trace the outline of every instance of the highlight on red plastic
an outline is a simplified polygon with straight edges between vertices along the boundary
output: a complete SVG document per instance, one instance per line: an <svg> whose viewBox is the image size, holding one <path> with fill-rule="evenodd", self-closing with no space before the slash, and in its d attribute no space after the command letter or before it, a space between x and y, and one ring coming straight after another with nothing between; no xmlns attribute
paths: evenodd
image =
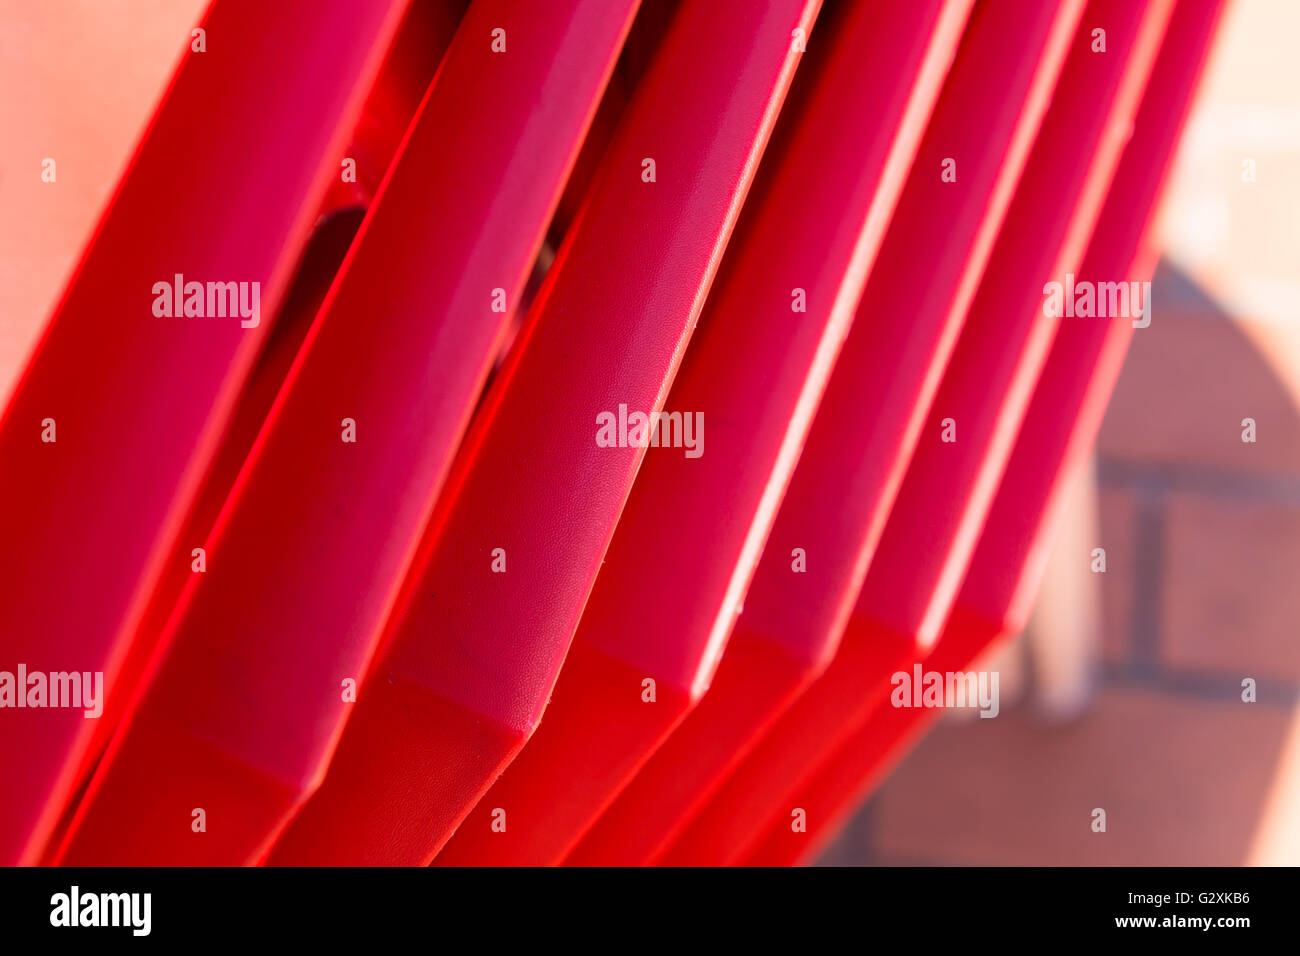
<svg viewBox="0 0 1300 956"><path fill-rule="evenodd" d="M843 741L868 715L874 694L905 661L934 643L968 563L1059 320L1042 309L1044 277L1076 272L1133 118L1172 5L1164 0L1139 5L1117 0L1092 0L1071 46L1070 55L1012 204L888 519L834 660L778 721L661 859L672 864L735 862L762 832L768 819L826 753ZM1096 58L1090 50L1092 23L1107 22L1111 55Z"/></svg>
<svg viewBox="0 0 1300 956"><path fill-rule="evenodd" d="M706 696L567 859L574 864L653 862L794 698L829 662L907 461L1033 141L1083 4L1049 6L1033 3L977 6L912 168L889 231L826 390L720 668ZM960 156L962 189L953 189L942 170ZM913 275L926 274L925 288L916 290ZM1000 55L1011 37L1016 56Z"/></svg>
<svg viewBox="0 0 1300 956"><path fill-rule="evenodd" d="M652 449L640 470L539 730L438 856L438 864L557 863L670 730L700 698L710 681L815 408L963 28L970 4L963 1L908 4L858 3L827 28L826 59L805 61L794 94L800 105L765 158L769 174L753 217L743 221L666 403L670 429L682 421L689 444L668 433L664 448ZM647 579L678 596L629 616L626 609L642 600ZM517 821L504 836L492 830L492 810L500 806ZM744 427L709 429L705 446L704 422L744 422ZM833 157L824 150L828 141L839 144Z"/></svg>
<svg viewBox="0 0 1300 956"><path fill-rule="evenodd" d="M927 655L915 661L927 672L963 672L1000 640L1017 635L1025 626L1068 493L1087 460L1134 330L1143 320L1124 317L1065 319L1058 331L966 577L942 636ZM1177 5L1122 159L1091 240L1079 277L1080 281L1109 281L1105 277L1126 277L1140 283L1153 271L1157 252L1150 233L1157 201L1222 5L1219 0ZM800 788L793 801L802 810L805 827L796 832L785 819L775 819L744 863L751 865L787 865L811 858L835 831L844 814L876 783L933 719L934 710L889 706L890 693L881 693L873 705L870 719Z"/></svg>

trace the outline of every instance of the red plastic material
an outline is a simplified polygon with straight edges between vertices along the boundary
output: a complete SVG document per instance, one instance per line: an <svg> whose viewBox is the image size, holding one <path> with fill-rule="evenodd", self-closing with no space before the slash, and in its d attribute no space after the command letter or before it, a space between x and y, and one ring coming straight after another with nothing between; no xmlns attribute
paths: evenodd
<svg viewBox="0 0 1300 956"><path fill-rule="evenodd" d="M363 107L347 155L356 162L356 179L344 182L341 167L322 203L320 216L289 291L271 329L178 540L198 543L206 541L361 223L366 210L396 154L455 30L465 4L459 0L425 0L409 8ZM166 565L134 638L137 646L154 647L193 572L189 561L171 561Z"/></svg>
<svg viewBox="0 0 1300 956"><path fill-rule="evenodd" d="M0 202L27 213L8 228L9 342L0 456L0 863L159 864L787 864L808 858L929 723L934 707L891 707L895 671L958 671L1024 626L1073 477L1089 450L1143 300L1113 319L1055 316L1047 283L1095 283L1094 306L1152 269L1151 218L1222 0L851 0L820 10L813 0L448 0L203 0L181 0L116 32L19 108ZM20 80L60 39L47 15L1 15L26 38L9 72ZM93 234L88 217L133 140L139 141ZM85 249L55 308L50 293L77 242ZM21 378L14 373L47 312L52 316Z"/></svg>
<svg viewBox="0 0 1300 956"><path fill-rule="evenodd" d="M519 297L555 204L635 9L635 0L566 0L542 6L487 0L470 9L392 168L293 366L207 543L207 571L194 577L178 605L149 686L97 770L63 858L70 863L239 863L256 859L318 782L353 706L345 683L360 683L493 358L509 305ZM199 807L218 840L182 824ZM494 52L492 30L505 29L508 55ZM458 149L446 149L447 130L457 130Z"/></svg>
<svg viewBox="0 0 1300 956"><path fill-rule="evenodd" d="M580 864L649 862L655 860L762 733L829 660L893 496L1040 123L1082 8L1081 1L1053 8L1032 2L979 6L974 13L820 408L716 679L702 701L591 830L567 861ZM941 179L946 157L958 158L959 186ZM794 573L795 548L802 548L809 570ZM923 290L910 280L916 273L928 276ZM908 322L886 321L882 317L902 314ZM1008 43L1019 55L1005 56Z"/></svg>
<svg viewBox="0 0 1300 956"><path fill-rule="evenodd" d="M818 4L812 0L778 0L756 10L744 2L685 4L678 14L603 160L600 174L475 422L451 476L405 593L389 649L363 689L323 785L283 836L269 860L275 863L423 863L431 857L537 726L645 449L597 445L597 416L604 411L661 409L795 68L791 31L809 29Z"/></svg>
<svg viewBox="0 0 1300 956"><path fill-rule="evenodd" d="M852 5L843 21L823 25L826 62L805 62L796 84L797 110L766 157L763 193L753 196L664 408L703 423L699 448L659 448L649 452L630 495L540 728L438 856L437 864L555 864L708 686L815 409L969 14L971 2L934 0L901 6L882 0ZM514 819L506 833L492 831L492 810L499 805ZM640 606L649 580L657 593L674 597Z"/></svg>
<svg viewBox="0 0 1300 956"><path fill-rule="evenodd" d="M1060 320L1043 309L1043 283L1077 271L1126 140L1173 5L1167 0L1138 4L1121 0L1093 0L1083 20L1030 160L883 533L834 662L772 728L663 858L666 863L734 862L744 855L818 762L838 747L866 719L876 688L887 685L889 675L934 643L950 611ZM1107 53L1092 52L1092 30L1105 23Z"/></svg>
<svg viewBox="0 0 1300 956"><path fill-rule="evenodd" d="M364 218L364 208L339 208L323 215L306 248L301 263L237 405L201 487L194 500L177 541L205 544L284 382L298 352ZM135 644L153 648L161 637L182 594L193 575L193 557L183 554L184 560L169 561L155 587L145 614L136 630Z"/></svg>
<svg viewBox="0 0 1300 956"><path fill-rule="evenodd" d="M419 0L412 3L392 43L391 48L367 97L348 149L348 156L356 161L356 179L351 188L353 199L369 204L374 198L449 47L468 5L468 0ZM335 179L335 189L349 189L341 176ZM557 7L557 17L563 15L563 7Z"/></svg>
<svg viewBox="0 0 1300 956"><path fill-rule="evenodd" d="M319 216L283 304L276 313L261 352L178 540L205 541L255 440L294 359L358 229L365 212L398 149L449 44L467 4L465 0L423 0L410 6L364 102L347 154L355 161L356 180L333 177L320 209ZM153 647L192 573L189 562L171 561L166 566L135 637L136 644Z"/></svg>
<svg viewBox="0 0 1300 956"><path fill-rule="evenodd" d="M406 3L389 0L359 6L345 0L216 0L203 21L207 50L186 55L0 423L0 578L8 584L0 609L0 659L38 670L104 672L104 716L94 721L75 709L16 710L5 715L0 761L23 781L0 790L0 862L34 862L43 851L57 820L129 696L146 648L128 656L135 625L164 563L178 559L174 538L279 301L361 103ZM260 282L259 324L242 328L240 318L155 317L153 286L179 274L189 281ZM53 419L55 442L41 440Z"/></svg>
<svg viewBox="0 0 1300 956"><path fill-rule="evenodd" d="M925 671L963 671L1000 639L1020 633L1027 621L1068 493L1086 461L1133 333L1135 322L1127 318L1067 318L1060 327L952 615L941 639L923 660ZM1079 279L1094 282L1137 281L1151 274L1157 253L1150 232L1155 207L1222 5L1218 0L1195 0L1177 5L1129 142L1092 239ZM916 739L937 711L888 706L888 693L879 694L871 718L800 790L793 802L805 812L806 832L795 832L786 820L776 820L746 862L752 865L787 865L812 856L835 831L840 820Z"/></svg>

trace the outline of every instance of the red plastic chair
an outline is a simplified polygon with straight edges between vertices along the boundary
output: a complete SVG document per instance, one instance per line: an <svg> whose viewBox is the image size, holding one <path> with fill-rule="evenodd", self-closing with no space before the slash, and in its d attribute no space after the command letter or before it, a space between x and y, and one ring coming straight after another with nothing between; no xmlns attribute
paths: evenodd
<svg viewBox="0 0 1300 956"><path fill-rule="evenodd" d="M1133 333L1134 322L1121 318L1067 318L1060 327L972 562L942 637L922 662L926 671L964 671L991 646L1024 630L1046 564L1054 533L1072 485L1085 465ZM1223 5L1219 0L1196 0L1177 5L1124 155L1093 236L1079 278L1096 282L1150 276L1158 253L1151 234L1152 215ZM786 818L775 821L745 862L750 865L788 865L813 856L835 832L844 816L876 784L934 718L935 710L889 707L887 694L879 695L869 719L797 793L794 804L804 811L805 832L795 832Z"/></svg>
<svg viewBox="0 0 1300 956"><path fill-rule="evenodd" d="M1128 320L1060 319L1043 309L1044 284L1073 272L1105 282L1152 264L1144 233L1218 12L1218 0L865 0L835 5L812 36L819 0L653 0L634 18L638 0L386 0L362 4L211 0L200 50L187 50L0 423L0 667L105 672L103 717L53 703L14 708L11 675L0 673L0 765L18 770L0 791L0 861L98 863L787 863L806 858L925 726L927 710L889 707L891 673L906 667L956 670L1025 621L1069 479L1086 455L1132 330ZM191 281L260 283L259 321L155 314L150 300L178 274ZM650 452L617 433L623 408L707 427ZM60 198L87 167L60 144Z"/></svg>
<svg viewBox="0 0 1300 956"><path fill-rule="evenodd" d="M63 857L67 862L245 862L256 859L318 782L353 706L345 682L360 683L497 350L510 303L517 301L635 7L635 1L570 0L544 7L495 1L476 3L467 15L272 409L208 541L208 570L191 581L169 625L168 644L147 690L98 767ZM216 839L182 825L194 807L203 809ZM493 51L493 30L515 35L516 48L506 56ZM458 131L458 149L446 149L446 130Z"/></svg>
<svg viewBox="0 0 1300 956"><path fill-rule="evenodd" d="M0 742L0 766L22 769L22 785L0 789L0 862L33 862L41 855L65 807L122 712L152 648L132 643L135 626L164 565L189 559L190 546L174 539L262 342L331 178L338 175L340 153L406 4L401 0L383 0L360 7L346 0L215 0L200 26L206 31L206 51L186 55L0 422L0 578L9 584L0 606L0 658L38 669L104 672L105 713L94 721L69 708L7 712ZM192 280L260 282L258 325L241 328L242 320L159 317L153 312L153 286L180 273ZM56 441L42 441L52 419Z"/></svg>
<svg viewBox="0 0 1300 956"><path fill-rule="evenodd" d="M799 58L790 41L793 30L808 30L818 5L810 0L778 0L758 11L739 3L685 4L679 11L602 161L601 171L465 443L411 576L389 647L362 693L324 782L270 856L271 863L382 862L428 862L537 726L645 449L597 447L597 415L620 407L661 410Z"/></svg>
<svg viewBox="0 0 1300 956"><path fill-rule="evenodd" d="M1059 322L1043 310L1043 282L1077 271L1132 122L1171 10L1168 0L1137 4L1119 0L1093 0L1083 20L1030 160L889 517L834 661L767 734L662 858L665 863L735 862L761 835L769 819L824 756L841 744L866 717L875 693L901 665L933 644L949 613ZM1108 53L1093 54L1091 30L1106 23ZM955 423L956 441L943 441Z"/></svg>
<svg viewBox="0 0 1300 956"><path fill-rule="evenodd" d="M410 7L367 98L346 155L356 160L356 182L336 177L324 199L317 224L263 348L177 541L201 544L207 541L359 228L367 209L399 148L456 29L465 4L459 0L425 0ZM193 573L190 558L167 563L134 639L150 648L156 645Z"/></svg>
<svg viewBox="0 0 1300 956"><path fill-rule="evenodd" d="M574 864L645 863L657 857L781 713L829 661L883 521L1021 173L1083 7L1082 2L1047 6L1034 2L980 5L971 19L839 359L715 680L704 698L582 840L567 861ZM945 158L956 158L960 185L942 179ZM792 573L795 548L801 548L809 564L806 573ZM916 288L917 274L927 276L923 289Z"/></svg>
<svg viewBox="0 0 1300 956"><path fill-rule="evenodd" d="M929 1L902 6L885 2L856 3L841 22L823 25L814 45L827 59L803 64L792 99L797 99L764 162L763 193L752 197L665 406L668 411L701 418L708 435L697 458L684 448L651 450L636 479L543 721L528 743L436 858L439 865L556 863L707 688L838 349L969 14L970 2ZM514 823L504 834L493 830L493 810L503 807ZM645 603L648 581L659 599Z"/></svg>

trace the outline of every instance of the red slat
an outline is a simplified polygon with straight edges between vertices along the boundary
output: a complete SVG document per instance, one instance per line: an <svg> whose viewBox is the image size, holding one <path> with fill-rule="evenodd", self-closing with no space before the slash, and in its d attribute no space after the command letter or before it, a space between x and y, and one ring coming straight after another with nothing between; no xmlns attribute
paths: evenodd
<svg viewBox="0 0 1300 956"><path fill-rule="evenodd" d="M921 661L926 671L962 671L999 639L1017 635L1025 626L1070 488L1088 457L1134 329L1130 319L1071 318L1060 327L952 615L938 644ZM1079 278L1098 283L1150 276L1157 253L1150 231L1154 210L1222 5L1220 0L1184 1L1175 10L1130 139L1093 237ZM776 820L746 862L752 865L787 865L812 856L835 831L840 821L936 716L934 711L888 706L888 693L879 694L870 718L797 794L794 804L805 811L807 832L794 832L786 820Z"/></svg>
<svg viewBox="0 0 1300 956"><path fill-rule="evenodd" d="M206 541L362 221L365 212L391 164L455 32L465 5L464 0L423 0L408 10L364 105L346 153L356 161L357 181L346 183L336 176L322 204L320 217L287 296L255 366L177 541L198 544ZM167 564L136 634L136 641L152 647L165 626L192 572L190 553L182 548L181 554Z"/></svg>
<svg viewBox="0 0 1300 956"><path fill-rule="evenodd" d="M496 350L507 312L493 310L494 289L502 289L507 305L519 297L564 182L635 9L635 0L562 0L543 6L481 0L470 10L338 277L320 311L208 541L207 572L193 577L174 614L151 682L94 776L64 857L69 863L240 863L256 858L319 781L352 707L341 685L363 676ZM209 833L194 833L187 823L194 807L205 811ZM505 29L507 53L492 52L492 30ZM345 420L354 421L356 442L343 441ZM458 147L446 148L447 130L457 131Z"/></svg>
<svg viewBox="0 0 1300 956"><path fill-rule="evenodd" d="M531 733L544 708L645 449L597 447L596 416L621 404L650 412L661 408L795 67L790 32L809 28L818 4L812 0L778 0L758 10L737 2L683 5L607 152L600 175L473 427L448 484L405 596L409 602L384 657L367 683L321 788L284 835L270 862L427 862ZM642 180L647 157L655 162L655 182ZM497 548L504 551L505 571L492 571Z"/></svg>
<svg viewBox="0 0 1300 956"><path fill-rule="evenodd" d="M854 5L843 20L824 26L829 60L801 68L797 116L777 130L786 148L765 158L762 196L753 197L664 408L684 416L703 417L698 458L677 447L649 451L630 495L541 726L437 857L438 864L555 864L707 688L825 383L969 14L970 0L934 0L902 6L882 0ZM494 833L492 812L498 805L514 816L514 827ZM791 312L796 287L806 296L806 313ZM643 603L649 581L656 595L673 598ZM646 678L655 681L653 702L644 699Z"/></svg>
<svg viewBox="0 0 1300 956"><path fill-rule="evenodd" d="M160 570L173 553L175 535L270 321L244 329L239 319L156 317L153 286L183 273L189 281L260 282L260 312L268 318L276 308L330 178L337 175L339 151L406 3L386 0L360 7L344 0L216 0L205 17L206 51L185 56L0 423L0 577L10 584L0 608L0 658L41 671L104 672L105 714L89 721L74 709L23 709L8 714L0 744L0 767L21 768L23 785L0 790L0 862L33 862L41 852L72 790L121 713L148 647L128 656L132 634ZM55 420L56 442L41 440L45 419Z"/></svg>
<svg viewBox="0 0 1300 956"><path fill-rule="evenodd" d="M1083 3L1046 7L1036 2L985 5L976 9L830 382L715 681L698 706L576 848L568 862L633 864L653 861L830 656L893 495L1037 131ZM959 186L939 179L945 157L958 157ZM808 573L792 573L792 552L803 547L809 562ZM837 506L835 520L823 520L827 501ZM912 276L926 275L925 288L917 290ZM905 313L907 322L882 320Z"/></svg>
<svg viewBox="0 0 1300 956"><path fill-rule="evenodd" d="M666 863L733 862L743 856L817 762L843 742L864 719L876 686L887 686L889 675L936 640L969 560L1060 319L1044 315L1041 287L1052 277L1076 271L1127 137L1172 5L1166 0L1135 5L1127 0L1093 0L1083 20L1030 160L883 533L834 661L773 727L663 858ZM1105 23L1107 53L1093 53L1091 32ZM942 442L945 419L956 420L956 441Z"/></svg>

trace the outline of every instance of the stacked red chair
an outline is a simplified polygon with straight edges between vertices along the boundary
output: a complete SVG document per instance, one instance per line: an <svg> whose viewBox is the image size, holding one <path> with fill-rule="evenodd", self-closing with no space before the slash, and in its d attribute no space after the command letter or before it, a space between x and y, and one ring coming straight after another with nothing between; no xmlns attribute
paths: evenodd
<svg viewBox="0 0 1300 956"><path fill-rule="evenodd" d="M51 688L0 687L0 766L24 768L0 786L0 859L9 864L360 865L785 865L809 861L921 733L932 713L889 706L891 675L905 669L961 670L1025 626L1069 489L1086 460L1137 321L1067 317L1044 306L1044 284L1072 274L1098 283L1147 280L1157 258L1151 226L1221 13L1222 0L477 0L213 1L177 42L179 61L57 304L23 319L39 334L0 416L0 669L103 676L99 716L60 704ZM257 291L256 308L211 314L212 287Z"/></svg>

